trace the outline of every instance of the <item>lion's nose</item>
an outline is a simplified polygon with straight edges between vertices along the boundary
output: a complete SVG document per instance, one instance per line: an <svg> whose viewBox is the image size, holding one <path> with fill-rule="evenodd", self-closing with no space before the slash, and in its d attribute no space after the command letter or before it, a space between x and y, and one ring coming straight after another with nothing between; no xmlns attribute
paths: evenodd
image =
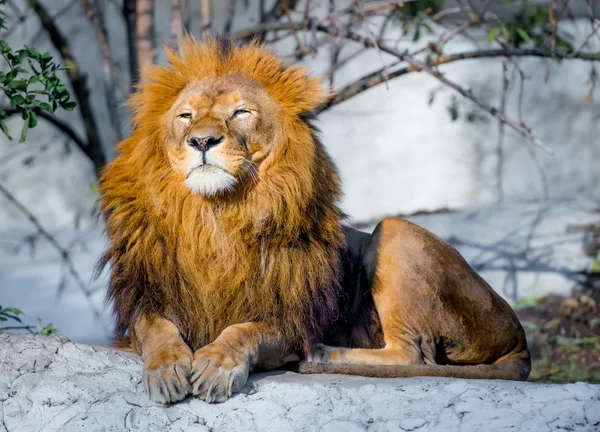
<svg viewBox="0 0 600 432"><path fill-rule="evenodd" d="M219 144L224 140L224 136L218 137L218 138L214 136L211 135L207 136L196 137L196 136L189 138L188 143L191 147L199 151L203 152L203 153L207 151L211 148Z"/></svg>

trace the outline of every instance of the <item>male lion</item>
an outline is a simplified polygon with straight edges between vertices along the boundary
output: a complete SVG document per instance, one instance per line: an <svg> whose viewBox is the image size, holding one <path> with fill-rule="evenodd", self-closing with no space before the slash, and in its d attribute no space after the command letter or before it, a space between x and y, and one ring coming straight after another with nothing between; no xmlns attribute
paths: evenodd
<svg viewBox="0 0 600 432"><path fill-rule="evenodd" d="M355 374L380 377L435 376L525 380L529 374L530 360L523 329L511 309L450 245L428 231L402 219L384 219L370 235L343 226L338 202L341 194L339 174L316 135L308 113L328 98L318 79L308 77L304 70L286 65L257 43L239 47L225 40L196 41L190 38L183 43L183 55L168 51L169 65L150 69L148 82L130 99L134 115L132 136L119 144L120 155L103 171L101 208L106 217L110 244L99 265L112 264L108 298L113 302L117 337L129 336L133 347L145 362L143 378L151 400L168 404L193 394L208 402L224 401L244 385L252 369L271 369L304 358L299 371Z"/></svg>

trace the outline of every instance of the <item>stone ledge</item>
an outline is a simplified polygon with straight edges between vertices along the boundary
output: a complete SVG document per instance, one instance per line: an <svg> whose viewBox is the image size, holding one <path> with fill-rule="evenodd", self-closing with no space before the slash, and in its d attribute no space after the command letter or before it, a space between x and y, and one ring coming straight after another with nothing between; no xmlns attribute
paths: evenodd
<svg viewBox="0 0 600 432"><path fill-rule="evenodd" d="M301 376L287 371L253 375L243 391L225 403L210 405L194 398L166 407L149 402L141 382L141 360L135 355L102 347L73 343L61 336L18 335L0 334L0 431L85 431L108 430L179 431L247 431L251 430L292 431L438 431L517 430L521 431L572 430L590 431L600 429L600 386L585 383L550 385L518 382L465 380L439 378L375 379L331 375Z"/></svg>

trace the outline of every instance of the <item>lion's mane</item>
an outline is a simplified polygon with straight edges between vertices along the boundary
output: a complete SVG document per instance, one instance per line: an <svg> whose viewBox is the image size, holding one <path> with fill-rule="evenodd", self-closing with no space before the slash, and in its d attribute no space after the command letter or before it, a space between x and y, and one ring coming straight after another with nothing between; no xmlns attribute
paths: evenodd
<svg viewBox="0 0 600 432"><path fill-rule="evenodd" d="M183 55L168 50L169 65L152 67L149 73L150 82L141 86L130 102L134 114L132 135L117 146L120 153L101 175L101 212L105 214L110 243L99 263L100 268L110 262L111 274L108 298L113 304L117 338L126 335L141 314L158 314L174 322L193 351L213 341L227 325L250 321L262 321L274 324L280 329L290 347L307 350L311 343L320 337L327 324L337 317L341 266L340 251L344 242L340 222L342 215L337 204L340 196L339 174L318 139L306 113L324 101L326 94L318 79L308 77L305 71L295 66L286 66L276 56L255 43L238 47L227 41L211 40L201 43L189 38L183 43ZM205 198L190 191L170 168L166 150L166 113L184 88L195 80L240 73L262 85L270 97L282 107L283 115L276 122L283 140L277 143L260 167L258 181L243 193L227 198Z"/></svg>

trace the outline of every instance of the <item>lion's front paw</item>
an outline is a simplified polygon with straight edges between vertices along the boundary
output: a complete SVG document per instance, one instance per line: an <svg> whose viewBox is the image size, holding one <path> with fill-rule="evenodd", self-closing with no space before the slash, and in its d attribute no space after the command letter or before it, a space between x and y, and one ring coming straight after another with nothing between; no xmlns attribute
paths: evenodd
<svg viewBox="0 0 600 432"><path fill-rule="evenodd" d="M205 346L194 353L194 358L192 366L192 375L191 379L193 394L209 403L222 402L226 400L235 392L239 391L246 382L249 374L249 362L247 357L235 351L225 344L216 342Z"/></svg>
<svg viewBox="0 0 600 432"><path fill-rule="evenodd" d="M144 366L143 381L151 401L165 404L175 402L183 399L192 392L189 378L191 371L193 357L191 349L184 343L173 344L169 344L152 353L146 358Z"/></svg>

